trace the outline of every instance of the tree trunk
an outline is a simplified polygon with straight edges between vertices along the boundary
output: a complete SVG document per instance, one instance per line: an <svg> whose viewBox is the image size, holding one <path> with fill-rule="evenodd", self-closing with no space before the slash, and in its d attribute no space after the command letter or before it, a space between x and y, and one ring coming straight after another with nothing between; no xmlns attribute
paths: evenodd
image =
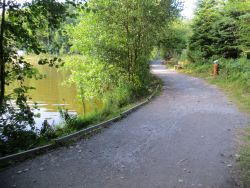
<svg viewBox="0 0 250 188"><path fill-rule="evenodd" d="M1 18L2 16L1 23L0 40L0 85L1 83L0 90L0 108L2 107L4 102L5 88L5 65L4 50L4 46L3 48L4 42L4 35L5 19L5 12L6 0L3 0L2 7L2 13Z"/></svg>

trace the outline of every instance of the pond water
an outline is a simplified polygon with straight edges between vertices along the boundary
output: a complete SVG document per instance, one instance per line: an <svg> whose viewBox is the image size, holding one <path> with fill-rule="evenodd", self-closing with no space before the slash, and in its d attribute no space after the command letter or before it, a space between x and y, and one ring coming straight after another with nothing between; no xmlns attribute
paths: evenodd
<svg viewBox="0 0 250 188"><path fill-rule="evenodd" d="M29 94L32 98L31 104L32 103L37 101L39 110L34 111L40 113L40 118L36 118L36 128L40 128L42 124L45 119L51 124L57 124L61 121L59 111L58 113L60 107L64 107L69 110L70 114L83 114L83 108L81 104L77 100L77 94L76 87L63 84L70 75L65 72L57 69L42 65L35 65L41 74L45 74L46 78L40 80L30 79L25 81L26 85L31 86L36 88L35 90L31 90ZM91 104L86 104L86 112L90 112L93 109Z"/></svg>

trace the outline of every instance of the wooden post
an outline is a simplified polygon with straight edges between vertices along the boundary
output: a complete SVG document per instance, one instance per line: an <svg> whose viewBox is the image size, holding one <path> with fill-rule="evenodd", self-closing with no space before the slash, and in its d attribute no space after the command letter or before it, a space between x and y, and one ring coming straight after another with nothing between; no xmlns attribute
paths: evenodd
<svg viewBox="0 0 250 188"><path fill-rule="evenodd" d="M214 76L219 75L219 64L214 64Z"/></svg>
<svg viewBox="0 0 250 188"><path fill-rule="evenodd" d="M3 106L5 91L5 66L4 49L4 38L5 20L5 16L6 2L7 1L3 0L2 5L1 25L0 38L0 108L4 107Z"/></svg>

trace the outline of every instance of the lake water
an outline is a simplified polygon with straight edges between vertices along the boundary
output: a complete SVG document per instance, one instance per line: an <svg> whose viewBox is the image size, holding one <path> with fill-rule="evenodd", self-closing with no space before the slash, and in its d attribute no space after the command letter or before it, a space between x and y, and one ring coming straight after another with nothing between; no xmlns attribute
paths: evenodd
<svg viewBox="0 0 250 188"><path fill-rule="evenodd" d="M70 75L62 71L57 70L59 69L49 67L45 65L35 65L41 74L45 74L46 78L39 80L30 79L25 81L26 85L31 86L36 88L35 90L31 90L29 94L32 98L32 102L37 102L38 104L39 110L35 112L40 113L41 117L36 119L36 127L41 128L42 123L45 119L52 124L56 124L60 122L60 115L58 111L59 107L64 107L68 109L70 113L75 114L83 114L83 109L81 104L77 100L77 92L75 86L70 86L63 84L67 79ZM86 104L86 112L90 112L93 109L91 104Z"/></svg>

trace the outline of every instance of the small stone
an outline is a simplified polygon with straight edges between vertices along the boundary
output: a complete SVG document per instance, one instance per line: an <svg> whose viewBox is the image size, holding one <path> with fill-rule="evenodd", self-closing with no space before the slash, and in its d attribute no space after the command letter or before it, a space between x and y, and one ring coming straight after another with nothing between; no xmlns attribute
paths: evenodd
<svg viewBox="0 0 250 188"><path fill-rule="evenodd" d="M235 159L238 160L239 160L241 156L239 154L235 154Z"/></svg>
<svg viewBox="0 0 250 188"><path fill-rule="evenodd" d="M16 184L13 184L12 187L16 187Z"/></svg>
<svg viewBox="0 0 250 188"><path fill-rule="evenodd" d="M22 171L26 172L30 170L29 169L27 168Z"/></svg>
<svg viewBox="0 0 250 188"><path fill-rule="evenodd" d="M68 147L71 149L73 149L73 146Z"/></svg>
<svg viewBox="0 0 250 188"><path fill-rule="evenodd" d="M78 153L81 153L82 151L83 150L78 150Z"/></svg>
<svg viewBox="0 0 250 188"><path fill-rule="evenodd" d="M228 164L227 167L232 167L232 164Z"/></svg>
<svg viewBox="0 0 250 188"><path fill-rule="evenodd" d="M124 177L122 176L119 178L124 179Z"/></svg>
<svg viewBox="0 0 250 188"><path fill-rule="evenodd" d="M220 156L224 157L225 155L222 153L220 153Z"/></svg>
<svg viewBox="0 0 250 188"><path fill-rule="evenodd" d="M41 171L42 171L45 169L43 168L38 169Z"/></svg>
<svg viewBox="0 0 250 188"><path fill-rule="evenodd" d="M181 183L184 181L181 179L179 179L178 182Z"/></svg>
<svg viewBox="0 0 250 188"><path fill-rule="evenodd" d="M121 168L125 168L125 166L123 165L121 165Z"/></svg>
<svg viewBox="0 0 250 188"><path fill-rule="evenodd" d="M24 171L19 170L21 171L17 171L17 174L20 174Z"/></svg>
<svg viewBox="0 0 250 188"><path fill-rule="evenodd" d="M190 170L188 171L187 172L187 173L191 173L191 170Z"/></svg>

